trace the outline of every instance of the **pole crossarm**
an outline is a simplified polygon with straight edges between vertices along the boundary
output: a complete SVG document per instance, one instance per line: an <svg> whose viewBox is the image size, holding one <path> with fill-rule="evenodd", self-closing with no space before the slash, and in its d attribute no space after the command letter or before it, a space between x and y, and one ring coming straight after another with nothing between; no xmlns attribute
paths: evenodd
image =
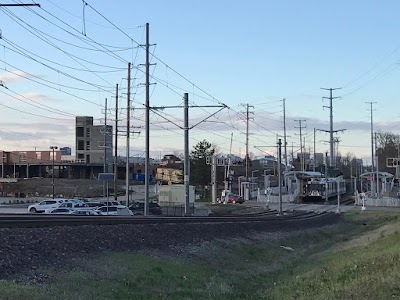
<svg viewBox="0 0 400 300"><path fill-rule="evenodd" d="M340 129L338 130L334 130L331 132L335 133L339 132L343 132L348 129ZM332 131L328 130L321 129L317 129L315 130L329 133Z"/></svg>
<svg viewBox="0 0 400 300"><path fill-rule="evenodd" d="M198 125L204 122L215 115L221 111L226 108L226 106L222 106L219 110L210 115L204 119L200 121L194 125L189 128L190 129L192 129Z"/></svg>
<svg viewBox="0 0 400 300"><path fill-rule="evenodd" d="M193 105L188 107L189 108L220 108L219 110L213 113L204 119L200 121L194 125L188 128L191 129L204 122L218 113L228 107L225 105L213 105L205 106ZM169 108L174 108L172 109L179 108L184 108L184 106L158 106L156 107L150 107L151 110L156 114L165 120L173 124L177 127L181 129L185 129L184 127L177 124L171 120L157 112L157 110L163 110Z"/></svg>
<svg viewBox="0 0 400 300"><path fill-rule="evenodd" d="M177 124L171 120L165 117L159 113L157 111L153 110L154 113L165 120L173 124L177 127L181 129L184 129L184 127Z"/></svg>

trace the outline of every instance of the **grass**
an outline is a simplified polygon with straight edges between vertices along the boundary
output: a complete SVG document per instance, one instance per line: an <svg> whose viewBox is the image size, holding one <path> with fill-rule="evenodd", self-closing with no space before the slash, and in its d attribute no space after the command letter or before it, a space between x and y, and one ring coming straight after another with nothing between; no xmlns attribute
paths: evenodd
<svg viewBox="0 0 400 300"><path fill-rule="evenodd" d="M275 234L271 233L255 234L251 237L211 241L197 246L187 246L179 250L186 256L169 253L146 252L116 253L108 253L88 260L78 259L71 265L62 269L45 269L39 270L48 277L44 284L23 284L12 281L0 281L0 299L67 299L231 299L400 299L400 249L398 212L358 212L347 214L341 224L300 232ZM281 246L290 246L294 251L285 250Z"/></svg>

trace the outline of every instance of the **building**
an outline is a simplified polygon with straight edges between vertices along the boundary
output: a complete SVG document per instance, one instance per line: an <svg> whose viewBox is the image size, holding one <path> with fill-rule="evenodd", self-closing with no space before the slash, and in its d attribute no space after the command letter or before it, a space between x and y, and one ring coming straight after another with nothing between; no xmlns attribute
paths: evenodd
<svg viewBox="0 0 400 300"><path fill-rule="evenodd" d="M156 171L156 180L160 181L164 183L170 182L173 183L182 183L183 181L183 172L184 164L182 160L176 156L171 154L172 155L165 155L162 159L159 166Z"/></svg>
<svg viewBox="0 0 400 300"><path fill-rule="evenodd" d="M59 165L61 161L61 152L58 150L46 150L44 151L0 151L1 174L1 178L9 177L16 178L23 177L21 178L40 177L48 177L51 171L53 163L57 165L58 171L60 170Z"/></svg>
<svg viewBox="0 0 400 300"><path fill-rule="evenodd" d="M161 166L173 166L177 167L178 166L183 165L183 161L178 157L172 154L168 155L164 155L160 163Z"/></svg>
<svg viewBox="0 0 400 300"><path fill-rule="evenodd" d="M314 157L315 165L317 166L324 165L324 153L315 153L315 159Z"/></svg>
<svg viewBox="0 0 400 300"><path fill-rule="evenodd" d="M106 152L106 163L108 171L111 170L113 163L113 153L112 149L113 143L113 128L110 124L106 126L102 125L93 125L93 117L85 116L76 116L76 142L75 146L76 160L77 163L95 164L104 164L105 154Z"/></svg>

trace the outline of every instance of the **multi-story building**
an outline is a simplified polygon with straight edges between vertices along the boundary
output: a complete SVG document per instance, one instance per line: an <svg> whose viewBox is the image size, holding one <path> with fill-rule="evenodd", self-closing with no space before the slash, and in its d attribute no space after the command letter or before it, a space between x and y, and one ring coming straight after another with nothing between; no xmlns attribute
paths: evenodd
<svg viewBox="0 0 400 300"><path fill-rule="evenodd" d="M324 165L324 153L315 153L314 161L316 166Z"/></svg>
<svg viewBox="0 0 400 300"><path fill-rule="evenodd" d="M103 164L106 156L106 163L109 171L111 170L113 162L112 146L113 144L113 128L110 124L106 126L102 125L93 125L93 117L87 116L76 116L76 142L75 146L76 160L77 163L95 164Z"/></svg>

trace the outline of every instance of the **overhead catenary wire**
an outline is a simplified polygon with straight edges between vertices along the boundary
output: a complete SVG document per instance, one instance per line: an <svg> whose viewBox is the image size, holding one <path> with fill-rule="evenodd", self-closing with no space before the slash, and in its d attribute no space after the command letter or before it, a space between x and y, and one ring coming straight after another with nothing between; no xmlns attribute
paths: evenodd
<svg viewBox="0 0 400 300"><path fill-rule="evenodd" d="M206 94L209 98L206 100L213 101L218 103L222 103L214 98L211 94L206 93ZM189 79L189 81L192 85L194 87L204 93L205 91L201 89L191 81ZM240 113L239 113L233 109L229 108L229 111L233 112L238 115L240 115ZM173 69L171 67L162 61L169 69ZM172 91L175 93L181 95L181 93L179 93L175 90ZM226 121L222 121L224 122L230 127ZM256 126L260 125L256 122L253 123L258 125ZM199 95L199 98L203 96ZM182 76L180 73L178 74L181 76ZM271 132L275 134L274 132L270 131ZM139 88L137 85L137 89ZM137 72L139 72L138 69ZM207 97L202 97L205 98ZM220 118L215 118L218 119ZM193 103L195 103L194 101ZM262 126L261 124L260 126ZM154 56L155 58L155 55ZM165 82L164 83L165 85ZM154 92L154 89L153 90Z"/></svg>
<svg viewBox="0 0 400 300"><path fill-rule="evenodd" d="M11 13L14 17L18 19L20 21L13 20L15 21L22 27L32 34L51 46L52 46L69 57L74 61L80 65L88 70L90 70L90 69L86 67L83 63L79 62L77 57L66 51L62 49L61 48L42 36L39 35L33 32L38 30L34 28L25 22L24 21L9 10L8 9L9 13L5 12L9 17ZM112 85L112 84L97 74L92 72L92 74L93 74L100 79L108 84L110 86L105 87L105 88L113 86ZM29 29L21 23L23 23L32 29ZM98 84L98 87L104 88L104 87L105 86L99 86Z"/></svg>

